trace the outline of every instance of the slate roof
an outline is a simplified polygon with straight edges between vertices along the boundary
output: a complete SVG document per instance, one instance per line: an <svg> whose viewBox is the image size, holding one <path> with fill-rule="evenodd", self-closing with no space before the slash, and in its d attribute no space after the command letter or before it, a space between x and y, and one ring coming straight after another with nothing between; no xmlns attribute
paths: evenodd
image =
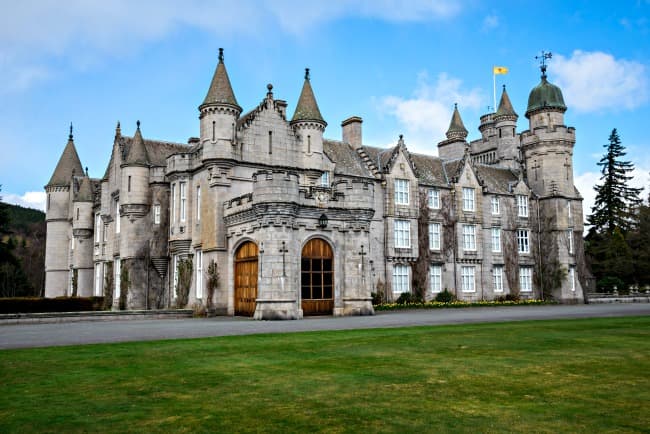
<svg viewBox="0 0 650 434"><path fill-rule="evenodd" d="M138 120L138 125L136 131L132 140L132 143L124 161L129 164L149 165L149 160L148 155L140 129L140 124Z"/></svg>
<svg viewBox="0 0 650 434"><path fill-rule="evenodd" d="M162 167L166 166L166 159L173 154L188 152L194 148L189 145L163 141L143 139L144 147L150 166L155 166ZM116 139L122 148L122 161L125 161L133 142L133 137L123 136L116 137ZM103 179L108 179L110 170L113 163L112 157L104 175Z"/></svg>
<svg viewBox="0 0 650 434"><path fill-rule="evenodd" d="M517 116L516 112L515 112L511 102L507 93L505 85L503 85L503 90L500 101L498 109L496 113L496 117L507 116Z"/></svg>
<svg viewBox="0 0 650 434"><path fill-rule="evenodd" d="M73 141L72 134L70 134L69 139L50 180L46 186L69 186L71 178L73 174L80 176L84 173L80 160Z"/></svg>
<svg viewBox="0 0 650 434"><path fill-rule="evenodd" d="M296 109L292 118L291 122L304 121L316 121L327 125L321 114L312 89L309 76L309 69L306 69L305 79Z"/></svg>
<svg viewBox="0 0 650 434"><path fill-rule="evenodd" d="M385 149L368 146L362 146L362 149L365 151L373 165L381 172L385 172L393 156L396 151L398 146L396 146L389 148Z"/></svg>
<svg viewBox="0 0 650 434"><path fill-rule="evenodd" d="M325 154L335 165L334 173L340 175L370 178L374 177L353 147L348 143L339 141L323 139L323 149Z"/></svg>
<svg viewBox="0 0 650 434"><path fill-rule="evenodd" d="M446 176L441 159L437 157L421 154L410 153L410 157L416 169L418 180L424 184L438 186L446 186L448 185Z"/></svg>
<svg viewBox="0 0 650 434"><path fill-rule="evenodd" d="M465 127L462 120L456 104L454 109L448 130L446 133L448 139L456 138L460 138L464 139L468 136L468 131Z"/></svg>
<svg viewBox="0 0 650 434"><path fill-rule="evenodd" d="M241 112L241 108L237 102L227 73L223 59L223 49L219 48L219 62L217 66L207 94L201 106L216 104L225 104L237 107Z"/></svg>
<svg viewBox="0 0 650 434"><path fill-rule="evenodd" d="M519 181L518 177L509 169L474 163L475 172L480 182L492 193L500 193L504 194L511 193L509 186Z"/></svg>
<svg viewBox="0 0 650 434"><path fill-rule="evenodd" d="M74 195L74 201L85 202L93 202L94 198L93 193L93 187L91 179L84 175L79 182L79 186L78 191Z"/></svg>

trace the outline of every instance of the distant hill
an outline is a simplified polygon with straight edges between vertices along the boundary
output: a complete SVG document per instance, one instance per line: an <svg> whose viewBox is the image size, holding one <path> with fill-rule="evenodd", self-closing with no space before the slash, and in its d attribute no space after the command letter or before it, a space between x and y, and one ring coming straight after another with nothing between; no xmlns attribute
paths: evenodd
<svg viewBox="0 0 650 434"><path fill-rule="evenodd" d="M39 210L24 207L17 205L2 203L6 211L10 230L14 232L23 232L28 230L31 224L36 223L41 223L45 221L45 213Z"/></svg>

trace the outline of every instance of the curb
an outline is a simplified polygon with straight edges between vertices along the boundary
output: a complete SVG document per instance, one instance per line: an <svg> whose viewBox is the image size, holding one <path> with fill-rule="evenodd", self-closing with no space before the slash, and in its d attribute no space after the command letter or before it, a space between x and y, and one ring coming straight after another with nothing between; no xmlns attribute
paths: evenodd
<svg viewBox="0 0 650 434"><path fill-rule="evenodd" d="M48 313L26 313L0 314L0 325L31 324L60 323L69 322L92 321L133 320L162 319L191 318L194 313L191 309L176 310L143 310L121 311L72 312Z"/></svg>

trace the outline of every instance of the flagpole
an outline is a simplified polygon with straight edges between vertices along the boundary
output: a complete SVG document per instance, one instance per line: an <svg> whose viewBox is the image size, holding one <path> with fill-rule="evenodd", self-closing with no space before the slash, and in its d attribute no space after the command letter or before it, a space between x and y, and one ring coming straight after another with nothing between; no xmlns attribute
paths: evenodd
<svg viewBox="0 0 650 434"><path fill-rule="evenodd" d="M493 112L496 112L496 74L493 67L493 108Z"/></svg>

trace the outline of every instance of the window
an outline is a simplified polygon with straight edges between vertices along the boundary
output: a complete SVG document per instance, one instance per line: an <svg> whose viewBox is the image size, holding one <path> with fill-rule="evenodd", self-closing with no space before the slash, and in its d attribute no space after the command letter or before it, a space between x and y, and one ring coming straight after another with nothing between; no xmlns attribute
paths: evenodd
<svg viewBox="0 0 650 434"><path fill-rule="evenodd" d="M404 292L410 292L409 281L409 266L401 264L395 264L393 271L393 294L400 294Z"/></svg>
<svg viewBox="0 0 650 434"><path fill-rule="evenodd" d="M106 223L103 224L102 237L102 241L105 242L107 241L108 235L108 224Z"/></svg>
<svg viewBox="0 0 650 434"><path fill-rule="evenodd" d="M311 153L311 137L309 134L307 137L307 153Z"/></svg>
<svg viewBox="0 0 650 434"><path fill-rule="evenodd" d="M496 227L492 227L494 228L491 228L491 240L492 252L501 252L501 228Z"/></svg>
<svg viewBox="0 0 650 434"><path fill-rule="evenodd" d="M493 288L494 292L503 292L503 266L494 266L492 272Z"/></svg>
<svg viewBox="0 0 650 434"><path fill-rule="evenodd" d="M429 246L430 250L441 250L441 223L429 223Z"/></svg>
<svg viewBox="0 0 650 434"><path fill-rule="evenodd" d="M494 215L499 215L500 213L500 204L499 197L497 196L492 196L491 201L491 214Z"/></svg>
<svg viewBox="0 0 650 434"><path fill-rule="evenodd" d="M70 238L70 247L71 251L74 251L75 244L74 241L74 236Z"/></svg>
<svg viewBox="0 0 650 434"><path fill-rule="evenodd" d="M463 230L463 250L468 251L476 251L476 225L463 225L462 232Z"/></svg>
<svg viewBox="0 0 650 434"><path fill-rule="evenodd" d="M47 198L46 211L49 211L50 209L50 194L47 194Z"/></svg>
<svg viewBox="0 0 650 434"><path fill-rule="evenodd" d="M475 292L475 266L461 266L461 288L462 292Z"/></svg>
<svg viewBox="0 0 650 434"><path fill-rule="evenodd" d="M202 250L195 250L196 270L196 298L199 299L203 298L203 265Z"/></svg>
<svg viewBox="0 0 650 434"><path fill-rule="evenodd" d="M268 154L272 154L272 131L269 131L268 134Z"/></svg>
<svg viewBox="0 0 650 434"><path fill-rule="evenodd" d="M99 243L101 239L101 218L100 213L96 213L95 216L95 229L94 227L95 233L95 243Z"/></svg>
<svg viewBox="0 0 650 434"><path fill-rule="evenodd" d="M570 268L569 266L569 272L568 279L569 277L570 288L572 292L575 292L576 288L575 275L575 267L571 266Z"/></svg>
<svg viewBox="0 0 650 434"><path fill-rule="evenodd" d="M574 252L574 243L573 230L571 229L569 229L565 232L567 233L568 247L568 252L569 254L573 254Z"/></svg>
<svg viewBox="0 0 650 434"><path fill-rule="evenodd" d="M121 266L121 262L120 258L115 258L114 263L114 293L113 297L119 299L120 295L120 284Z"/></svg>
<svg viewBox="0 0 650 434"><path fill-rule="evenodd" d="M529 235L529 231L526 229L517 229L517 235L518 253L530 253Z"/></svg>
<svg viewBox="0 0 650 434"><path fill-rule="evenodd" d="M171 218L171 223L174 223L176 219L176 185L172 183L171 188L171 204L170 208Z"/></svg>
<svg viewBox="0 0 650 434"><path fill-rule="evenodd" d="M528 197L524 195L517 195L517 200L518 216L521 217L528 217Z"/></svg>
<svg viewBox="0 0 650 434"><path fill-rule="evenodd" d="M442 291L442 284L441 280L442 274L442 269L441 265L430 265L430 286L431 292L436 293Z"/></svg>
<svg viewBox="0 0 650 434"><path fill-rule="evenodd" d="M186 219L186 182L180 182L179 184L180 196L180 221L185 223Z"/></svg>
<svg viewBox="0 0 650 434"><path fill-rule="evenodd" d="M329 187L330 185L329 176L329 172L325 171L321 176L320 181L322 187Z"/></svg>
<svg viewBox="0 0 650 434"><path fill-rule="evenodd" d="M80 214L79 208L77 206L76 211L76 220L79 220Z"/></svg>
<svg viewBox="0 0 650 434"><path fill-rule="evenodd" d="M96 262L95 267L95 284L94 295L97 296L101 296L102 294L102 279L101 264Z"/></svg>
<svg viewBox="0 0 650 434"><path fill-rule="evenodd" d="M463 199L463 208L462 206L463 211L475 211L475 193L473 188L463 187L462 191Z"/></svg>
<svg viewBox="0 0 650 434"><path fill-rule="evenodd" d="M572 214L571 201L569 200L567 200L567 215L568 219L572 219Z"/></svg>
<svg viewBox="0 0 650 434"><path fill-rule="evenodd" d="M178 256L173 254L172 259L172 277L173 285L172 298L175 299L177 298L178 276Z"/></svg>
<svg viewBox="0 0 650 434"><path fill-rule="evenodd" d="M154 207L154 213L153 211L154 217L154 224L160 224L160 218L161 208L160 204L155 204Z"/></svg>
<svg viewBox="0 0 650 434"><path fill-rule="evenodd" d="M410 248L410 222L407 220L395 220L394 224L395 246L397 248Z"/></svg>
<svg viewBox="0 0 650 434"><path fill-rule="evenodd" d="M532 292L532 267L520 267L520 292Z"/></svg>
<svg viewBox="0 0 650 434"><path fill-rule="evenodd" d="M437 189L429 189L428 192L428 207L432 209L439 209L440 207L440 190L436 188Z"/></svg>
<svg viewBox="0 0 650 434"><path fill-rule="evenodd" d="M196 190L196 221L199 222L201 217L201 187L197 185Z"/></svg>
<svg viewBox="0 0 650 434"><path fill-rule="evenodd" d="M119 201L117 201L115 202L116 212L115 232L117 234L121 233L120 232L120 222L121 218L120 213L120 208Z"/></svg>
<svg viewBox="0 0 650 434"><path fill-rule="evenodd" d="M131 176L128 176L128 182L127 191L130 192L131 192Z"/></svg>
<svg viewBox="0 0 650 434"><path fill-rule="evenodd" d="M395 191L395 204L402 205L409 205L409 181L405 179L395 179L394 183Z"/></svg>

